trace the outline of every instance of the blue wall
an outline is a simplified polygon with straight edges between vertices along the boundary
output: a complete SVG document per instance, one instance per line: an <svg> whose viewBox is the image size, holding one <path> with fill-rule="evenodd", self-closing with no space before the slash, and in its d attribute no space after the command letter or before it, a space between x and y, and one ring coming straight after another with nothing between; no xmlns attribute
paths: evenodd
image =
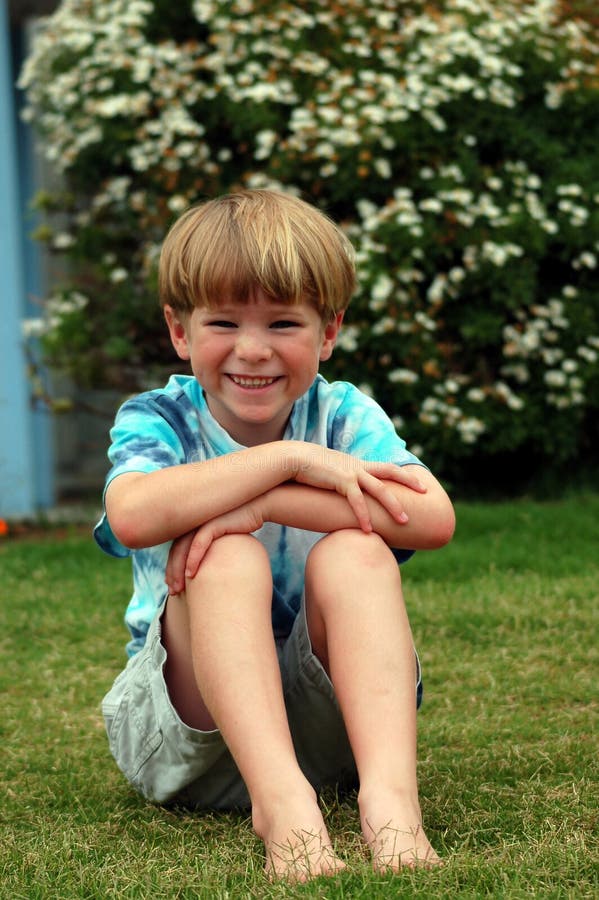
<svg viewBox="0 0 599 900"><path fill-rule="evenodd" d="M2 273L0 277L0 516L5 518L30 516L53 503L53 468L50 412L44 406L33 404L22 340L22 318L32 315L39 316L39 310L33 312L30 297L42 295L39 255L27 236L33 225L24 210L33 192L34 179L29 136L17 124L14 93L15 69L21 61L12 46L5 2L0 2L0 134L4 137L0 143L0 239L2 250Z"/></svg>

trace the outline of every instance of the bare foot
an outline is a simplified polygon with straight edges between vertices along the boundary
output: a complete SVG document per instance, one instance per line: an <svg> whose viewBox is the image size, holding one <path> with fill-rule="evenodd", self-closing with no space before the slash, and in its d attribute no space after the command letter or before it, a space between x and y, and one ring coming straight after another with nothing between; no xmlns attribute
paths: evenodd
<svg viewBox="0 0 599 900"><path fill-rule="evenodd" d="M380 872L391 871L398 872L403 866L429 868L443 863L432 847L423 829L420 811L418 804L400 799L391 800L392 794L384 798L385 802L379 803L360 801L360 807L362 834L371 851L373 867Z"/></svg>
<svg viewBox="0 0 599 900"><path fill-rule="evenodd" d="M266 853L265 871L270 880L284 879L294 882L303 882L322 875L331 876L346 868L345 864L335 854L320 810L315 798L309 803L294 804L290 800L278 814L267 816L259 816L254 812L254 829L264 842Z"/></svg>
<svg viewBox="0 0 599 900"><path fill-rule="evenodd" d="M271 880L284 879L295 882L304 882L319 876L332 876L346 868L345 864L337 857L329 841L327 833L309 831L302 829L294 829L284 842L265 844L267 860L265 868L266 874Z"/></svg>

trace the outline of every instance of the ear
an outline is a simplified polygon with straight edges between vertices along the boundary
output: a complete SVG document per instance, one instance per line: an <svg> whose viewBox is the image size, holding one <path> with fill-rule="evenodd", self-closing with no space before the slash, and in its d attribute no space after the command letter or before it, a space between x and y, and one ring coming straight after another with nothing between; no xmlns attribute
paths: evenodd
<svg viewBox="0 0 599 900"><path fill-rule="evenodd" d="M331 357L344 316L344 311L341 311L331 320L325 325L323 335L323 341L319 357L320 361L326 361Z"/></svg>
<svg viewBox="0 0 599 900"><path fill-rule="evenodd" d="M179 358L183 360L190 360L190 355L187 336L187 321L183 319L182 314L177 312L169 305L164 305L164 315L172 344Z"/></svg>

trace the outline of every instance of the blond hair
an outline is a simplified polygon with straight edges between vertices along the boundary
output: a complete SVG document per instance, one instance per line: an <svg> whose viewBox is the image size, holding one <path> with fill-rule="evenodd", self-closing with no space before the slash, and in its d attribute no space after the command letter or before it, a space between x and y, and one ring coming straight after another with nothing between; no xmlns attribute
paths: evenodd
<svg viewBox="0 0 599 900"><path fill-rule="evenodd" d="M321 211L294 196L271 190L241 190L189 208L172 226L163 244L159 270L159 292L161 304L170 305L179 312L189 313L196 307L217 307L221 301L247 302L258 288L277 301L292 304L307 301L314 305L323 320L327 321L346 308L355 288L355 271L352 245L338 226Z"/></svg>

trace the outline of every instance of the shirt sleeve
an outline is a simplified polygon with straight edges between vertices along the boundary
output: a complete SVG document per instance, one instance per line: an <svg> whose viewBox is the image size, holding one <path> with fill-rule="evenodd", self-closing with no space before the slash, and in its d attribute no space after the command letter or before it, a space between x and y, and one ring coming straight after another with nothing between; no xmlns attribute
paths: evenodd
<svg viewBox="0 0 599 900"><path fill-rule="evenodd" d="M392 422L389 417L376 401L348 383L344 397L336 409L330 427L331 447L365 460L380 462L390 462L401 466L411 464L424 465L419 458L408 450L405 441L398 435Z"/></svg>
<svg viewBox="0 0 599 900"><path fill-rule="evenodd" d="M122 474L132 472L147 473L185 462L184 450L175 429L159 403L155 402L150 394L143 394L126 402L118 411L110 433L111 443L107 454L112 465L106 479L104 494L112 480ZM102 550L112 556L127 557L132 552L117 540L104 513L94 530L94 538Z"/></svg>

